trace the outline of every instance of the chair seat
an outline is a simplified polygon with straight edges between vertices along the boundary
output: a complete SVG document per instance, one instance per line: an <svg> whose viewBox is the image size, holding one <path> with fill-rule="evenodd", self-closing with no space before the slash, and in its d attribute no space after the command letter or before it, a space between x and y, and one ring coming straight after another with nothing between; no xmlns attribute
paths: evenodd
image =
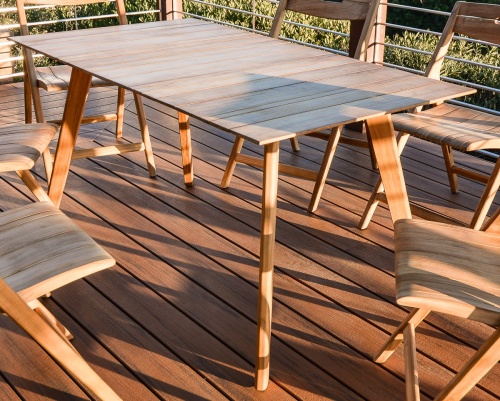
<svg viewBox="0 0 500 401"><path fill-rule="evenodd" d="M36 71L37 75L37 83L39 87L49 92L68 90L72 67L65 65L56 65L58 66L37 67ZM99 87L114 86L108 82L96 77L92 76L91 87Z"/></svg>
<svg viewBox="0 0 500 401"><path fill-rule="evenodd" d="M451 314L480 321L496 327L500 325L500 239L497 234L487 232L473 231L464 227L451 227L446 224L412 219L414 220L398 220L395 225L396 281L397 302L402 305Z"/></svg>
<svg viewBox="0 0 500 401"><path fill-rule="evenodd" d="M0 277L21 296L25 302L29 302L68 283L114 265L115 260L64 214L48 202L41 202L8 211L0 214Z"/></svg>
<svg viewBox="0 0 500 401"><path fill-rule="evenodd" d="M47 147L57 131L58 127L52 124L20 124L9 126L0 127L0 172L22 170L28 170L32 168L36 161Z"/></svg>
<svg viewBox="0 0 500 401"><path fill-rule="evenodd" d="M419 113L409 113L393 115L393 123L396 131L405 132L417 137L439 144L445 144L450 146L455 149L463 151L472 151L482 149L496 149L500 148L500 116L482 112L471 109L449 104L443 104Z"/></svg>

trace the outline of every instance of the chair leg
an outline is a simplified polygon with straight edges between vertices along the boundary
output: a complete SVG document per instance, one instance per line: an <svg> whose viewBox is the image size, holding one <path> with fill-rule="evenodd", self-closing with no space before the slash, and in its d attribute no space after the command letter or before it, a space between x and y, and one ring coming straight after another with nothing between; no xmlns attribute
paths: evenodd
<svg viewBox="0 0 500 401"><path fill-rule="evenodd" d="M0 308L28 334L55 360L70 374L77 380L90 390L99 400L114 401L122 400L97 374L73 348L36 313L0 278Z"/></svg>
<svg viewBox="0 0 500 401"><path fill-rule="evenodd" d="M375 153L373 149L373 146L371 138L368 134L367 136L367 140L370 157L372 166L372 169L377 170L378 170L378 164L377 162Z"/></svg>
<svg viewBox="0 0 500 401"><path fill-rule="evenodd" d="M400 325L393 333L391 336L374 358L375 363L384 363L393 353L401 343L403 340L403 333L406 327L411 323L415 328L421 323L430 312L429 310L419 309L414 309Z"/></svg>
<svg viewBox="0 0 500 401"><path fill-rule="evenodd" d="M291 148L292 146L293 151L298 152L300 149L300 147L297 136L293 138L290 138Z"/></svg>
<svg viewBox="0 0 500 401"><path fill-rule="evenodd" d="M358 228L362 230L367 228L372 218L379 203L378 196L379 194L384 192L383 184L380 176L371 194L362 216L359 223ZM400 156L410 136L410 134L400 133L397 140L398 146L398 150ZM374 160L372 157L372 162ZM370 148L372 147L370 144Z"/></svg>
<svg viewBox="0 0 500 401"><path fill-rule="evenodd" d="M415 324L409 323L404 330L404 343L405 365L406 398L407 401L419 401L420 399L418 373L415 336Z"/></svg>
<svg viewBox="0 0 500 401"><path fill-rule="evenodd" d="M384 189L381 177L379 177L377 182L371 194L362 216L359 223L358 227L361 231L367 228L372 218L379 203L378 195L384 192Z"/></svg>
<svg viewBox="0 0 500 401"><path fill-rule="evenodd" d="M500 159L498 159L491 174L472 219L469 227L476 230L480 229L486 217L488 211L500 186Z"/></svg>
<svg viewBox="0 0 500 401"><path fill-rule="evenodd" d="M31 88L29 82L29 78L27 74L27 72L25 72L24 77L24 95L25 117L25 123L27 124L32 123L32 97Z"/></svg>
<svg viewBox="0 0 500 401"><path fill-rule="evenodd" d="M181 154L183 170L184 178L184 182L186 186L192 186L194 181L194 174L192 162L192 145L191 141L190 120L189 116L184 113L178 112L178 117L179 129L181 148Z"/></svg>
<svg viewBox="0 0 500 401"><path fill-rule="evenodd" d="M343 126L332 128L331 133L329 137L320 169L316 180L311 199L309 204L308 211L312 213L317 209L321 196L331 165L335 152L336 148L338 144L341 133Z"/></svg>
<svg viewBox="0 0 500 401"><path fill-rule="evenodd" d="M15 172L18 174L18 175L26 185L39 201L45 201L52 202L48 195L36 180L32 174L29 170L19 170Z"/></svg>
<svg viewBox="0 0 500 401"><path fill-rule="evenodd" d="M442 146L441 144L444 159L447 173L451 191L454 193L459 193L458 176L453 171L454 164L453 151L449 145L443 144Z"/></svg>
<svg viewBox="0 0 500 401"><path fill-rule="evenodd" d="M49 147L47 147L44 151L42 155L46 174L47 184L49 184L52 175L53 167L53 162Z"/></svg>
<svg viewBox="0 0 500 401"><path fill-rule="evenodd" d="M223 177L221 183L221 188L227 188L230 184L231 179L234 173L236 165L236 159L238 155L241 151L245 140L241 137L237 136L233 145Z"/></svg>
<svg viewBox="0 0 500 401"><path fill-rule="evenodd" d="M145 115L144 107L141 96L135 93L134 94L134 100L138 117L139 124L141 132L142 140L144 144L144 148L146 159L147 166L150 177L152 178L156 176L156 169L155 165L154 158L150 136L147 121Z"/></svg>
<svg viewBox="0 0 500 401"><path fill-rule="evenodd" d="M467 363L453 378L447 386L435 399L436 401L455 400L462 399L477 383L481 378L499 362L500 358L500 326L492 335L479 349Z"/></svg>
<svg viewBox="0 0 500 401"><path fill-rule="evenodd" d="M121 138L123 134L124 113L125 109L125 89L121 87L118 88L117 105L117 109L116 113L117 117L116 124L116 131L115 129L116 138Z"/></svg>

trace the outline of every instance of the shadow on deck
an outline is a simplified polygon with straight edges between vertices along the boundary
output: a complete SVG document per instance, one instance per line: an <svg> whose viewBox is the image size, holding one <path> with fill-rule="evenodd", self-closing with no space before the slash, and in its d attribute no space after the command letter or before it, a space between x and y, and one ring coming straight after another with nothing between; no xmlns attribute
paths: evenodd
<svg viewBox="0 0 500 401"><path fill-rule="evenodd" d="M366 151L341 145L337 152L319 208L314 215L306 211L313 183L290 177L281 177L279 188L271 374L272 382L267 392L259 393L253 387L260 216L261 171L240 165L228 191L218 188L233 137L197 121L192 121L195 187L184 188L175 112L153 103L146 102L158 172L157 179L149 179L142 154L138 153L73 162L61 208L118 260L115 267L57 290L45 304L75 335L74 345L98 373L126 400L181 399L185 400L248 399L269 399L404 400L404 364L401 349L382 367L370 360L407 312L394 302L392 223L386 208L380 207L367 231L357 230L358 221L378 175L370 169L370 160ZM49 357L6 318L0 318L0 400L89 399L87 395ZM435 396L491 331L488 326L434 314L420 327L418 337L421 389L426 396ZM469 221L481 190L477 184L461 180L461 194L450 194L439 148L413 140L405 151L403 163L410 197L421 204L459 220ZM23 121L21 85L0 85L1 125ZM280 153L285 162L317 169L321 158L322 142L304 137L300 153L292 153L286 140ZM30 201L30 196L14 175L5 174L0 181L0 209L5 210ZM465 399L474 400L498 399L500 392L500 369L496 366ZM114 91L102 88L89 99L89 108L114 108ZM126 115L125 138L137 139L140 135L132 101ZM103 125L99 133L82 135L81 140L105 145L117 141ZM62 112L64 93L44 97L50 115ZM492 164L459 154L456 161L488 170ZM247 152L261 151L247 142ZM42 165L35 169L43 181Z"/></svg>

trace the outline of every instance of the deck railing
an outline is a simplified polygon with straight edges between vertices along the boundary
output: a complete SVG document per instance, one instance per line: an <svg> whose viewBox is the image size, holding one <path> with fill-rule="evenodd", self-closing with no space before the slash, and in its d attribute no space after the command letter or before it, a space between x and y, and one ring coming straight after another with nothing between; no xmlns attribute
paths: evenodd
<svg viewBox="0 0 500 401"><path fill-rule="evenodd" d="M410 20L404 25L386 22L392 20L386 17L397 10L428 14L442 19L443 27L449 14L445 12L395 4L384 1L377 18L375 33L371 50L371 61L420 74L422 75L426 62L422 61L429 58L433 48L431 44L423 49L414 39L424 35L427 42L432 42L434 37L436 43L440 33L412 26ZM134 16L153 13L157 19L169 19L187 17L192 17L215 21L264 34L268 31L278 0L159 0L150 0L141 2L150 9L127 13L130 16ZM473 87L480 91L482 98L486 99L482 105L477 100L466 99L467 106L492 112L500 115L500 87L498 77L491 85L452 77L443 77L444 80ZM481 70L483 75L500 76L499 46L492 46L497 55L487 60L467 60L461 57L447 57L464 69L476 68ZM10 47L12 43L0 37L0 84L2 80L22 77L22 71L4 73L15 63L21 61L21 56L11 55L5 49ZM313 30L325 36L348 38L349 33L345 30L314 26L298 21L286 20L287 26ZM0 8L0 17L11 21L0 25L1 30L16 31L16 7ZM283 39L306 44L336 53L346 54L346 49L330 47L320 42L305 41L300 38L292 38L285 35ZM51 25L62 22L73 24L78 28L79 22L88 20L91 18L75 15L64 20L39 22L35 25ZM490 44L460 37L463 42L472 42L479 46L490 47ZM106 19L115 15L103 15L93 18ZM127 0L127 6L133 4L135 0ZM393 40L394 37L404 38L398 42ZM390 57L395 54L403 55L398 58ZM38 5L32 8L43 8ZM404 37L409 38L405 43Z"/></svg>

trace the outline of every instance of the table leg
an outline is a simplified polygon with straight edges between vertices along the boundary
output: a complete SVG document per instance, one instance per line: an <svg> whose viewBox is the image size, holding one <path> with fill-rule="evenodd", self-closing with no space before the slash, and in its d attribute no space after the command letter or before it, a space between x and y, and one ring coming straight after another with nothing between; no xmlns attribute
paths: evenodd
<svg viewBox="0 0 500 401"><path fill-rule="evenodd" d="M379 167L380 173L385 190L388 204L393 222L399 219L406 218L411 218L411 214L410 207L405 185L399 152L397 147L396 136L393 128L391 115L383 115L366 121L367 129L372 141L374 150Z"/></svg>
<svg viewBox="0 0 500 401"><path fill-rule="evenodd" d="M63 117L54 161L53 170L48 190L48 194L55 206L59 207L62 198L63 192L69 171L70 162L78 134L91 82L91 75L81 70L73 68L71 75Z"/></svg>
<svg viewBox="0 0 500 401"><path fill-rule="evenodd" d="M191 138L190 123L189 116L183 113L179 112L178 113L179 131L180 135L181 149L182 162L184 177L184 181L186 186L193 186L194 176L192 161L192 149Z"/></svg>
<svg viewBox="0 0 500 401"><path fill-rule="evenodd" d="M258 390L263 391L267 388L269 381L270 346L271 336L272 305L273 289L274 250L275 246L276 219L278 175L279 153L279 143L273 143L264 146L264 164L262 206L261 240L260 251L259 284L258 301L257 334L257 352L255 378L255 386Z"/></svg>

